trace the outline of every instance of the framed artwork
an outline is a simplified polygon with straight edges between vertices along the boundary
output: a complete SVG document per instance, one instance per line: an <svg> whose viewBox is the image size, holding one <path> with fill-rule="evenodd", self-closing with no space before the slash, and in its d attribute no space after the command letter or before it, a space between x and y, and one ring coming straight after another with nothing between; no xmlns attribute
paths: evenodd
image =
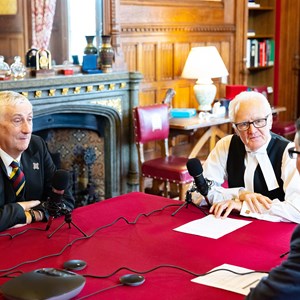
<svg viewBox="0 0 300 300"><path fill-rule="evenodd" d="M13 15L17 14L17 0L0 0L0 15Z"/></svg>

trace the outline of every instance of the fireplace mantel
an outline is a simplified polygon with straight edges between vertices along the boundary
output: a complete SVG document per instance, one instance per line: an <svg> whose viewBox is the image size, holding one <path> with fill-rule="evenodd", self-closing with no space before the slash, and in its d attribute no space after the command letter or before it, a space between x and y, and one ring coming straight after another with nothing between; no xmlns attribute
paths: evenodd
<svg viewBox="0 0 300 300"><path fill-rule="evenodd" d="M138 183L138 164L136 148L133 139L132 108L138 104L139 85L142 79L142 75L137 72L111 72L113 73L87 75L81 74L66 76L57 76L45 78L26 78L23 80L14 81L12 80L0 82L0 90L12 90L20 93L26 96L33 103L34 120L44 116L59 114L73 114L75 113L92 114L103 118L105 124L105 198L113 197L137 189ZM49 117L49 129L52 125L53 120ZM34 124L34 131L39 129ZM48 124L43 124L44 129Z"/></svg>

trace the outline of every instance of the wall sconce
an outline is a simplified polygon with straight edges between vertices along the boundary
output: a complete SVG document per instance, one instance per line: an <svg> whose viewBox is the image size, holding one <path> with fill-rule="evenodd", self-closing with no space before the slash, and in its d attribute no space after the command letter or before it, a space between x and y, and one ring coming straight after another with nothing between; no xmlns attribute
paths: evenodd
<svg viewBox="0 0 300 300"><path fill-rule="evenodd" d="M218 78L223 77L228 75L227 69L216 47L212 46L208 46L204 47L193 47L189 54L182 73L182 78L193 79L197 79L196 83L194 87L194 92L197 100L199 104L199 111L209 111L213 108L211 105L215 98L216 94L216 87L213 83L212 78Z"/></svg>

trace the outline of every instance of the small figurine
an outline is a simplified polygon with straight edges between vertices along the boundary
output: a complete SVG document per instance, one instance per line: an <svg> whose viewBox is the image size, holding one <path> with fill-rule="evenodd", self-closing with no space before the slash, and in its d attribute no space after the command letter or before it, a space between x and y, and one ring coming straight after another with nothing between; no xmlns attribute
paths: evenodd
<svg viewBox="0 0 300 300"><path fill-rule="evenodd" d="M21 57L19 56L15 56L14 58L14 62L11 66L11 72L14 79L23 79L25 77L26 73L26 68L21 61Z"/></svg>
<svg viewBox="0 0 300 300"><path fill-rule="evenodd" d="M4 60L4 56L0 55L0 79L5 80L5 79L9 79L11 74L11 71L9 66Z"/></svg>

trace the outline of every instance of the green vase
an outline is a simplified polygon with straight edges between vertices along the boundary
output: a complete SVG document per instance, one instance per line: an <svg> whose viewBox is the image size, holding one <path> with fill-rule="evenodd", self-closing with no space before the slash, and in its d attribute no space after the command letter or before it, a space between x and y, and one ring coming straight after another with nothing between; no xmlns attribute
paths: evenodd
<svg viewBox="0 0 300 300"><path fill-rule="evenodd" d="M98 52L97 47L94 46L93 43L95 36L85 36L87 43L87 45L84 50L84 54L88 55L93 54L97 54Z"/></svg>

